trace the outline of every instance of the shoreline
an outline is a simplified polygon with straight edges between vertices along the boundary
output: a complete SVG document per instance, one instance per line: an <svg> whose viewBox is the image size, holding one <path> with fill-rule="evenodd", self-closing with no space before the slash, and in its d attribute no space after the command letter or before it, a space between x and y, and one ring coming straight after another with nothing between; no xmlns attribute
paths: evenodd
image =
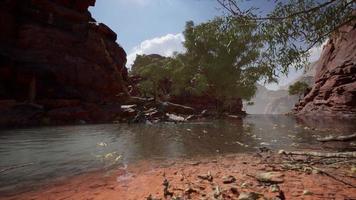
<svg viewBox="0 0 356 200"><path fill-rule="evenodd" d="M162 162L156 161L141 161L126 168L116 168L111 171L99 171L87 173L49 184L35 190L0 198L2 200L41 199L91 199L95 200L104 199L171 199L172 196L176 197L196 199L239 199L239 196L247 194L259 194L268 199L276 198L283 199L349 199L356 198L356 188L349 185L356 186L356 180L351 170L352 165L346 163L334 166L321 164L307 165L306 157L294 155L292 161L288 156L270 152L261 153L246 153L207 157L193 160L180 159ZM262 181L258 179L260 174L273 173L271 180ZM300 161L300 164L296 163L290 166L295 168L287 169L282 165L294 161ZM306 167L298 169L298 165ZM313 169L320 169L319 173ZM306 166L311 167L309 172Z"/></svg>

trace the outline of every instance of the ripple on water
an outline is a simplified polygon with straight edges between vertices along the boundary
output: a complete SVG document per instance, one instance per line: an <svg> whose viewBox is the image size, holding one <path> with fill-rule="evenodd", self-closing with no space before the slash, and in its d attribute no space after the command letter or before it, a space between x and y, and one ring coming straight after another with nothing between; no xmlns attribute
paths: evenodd
<svg viewBox="0 0 356 200"><path fill-rule="evenodd" d="M22 165L28 163L35 163L28 166L8 171L0 176L0 191L19 185L28 185L37 184L50 178L70 176L97 169L108 169L112 166L122 163L131 163L146 159L157 159L192 158L199 156L248 152L255 151L257 147L265 146L272 149L277 149L293 150L301 148L309 148L318 145L315 135L322 136L331 134L350 133L356 132L356 124L348 120L339 121L307 120L296 119L288 116L249 116L241 120L235 119L200 122L193 122L182 124L165 123L148 125L144 124L115 124L70 126L4 130L0 130L0 170L6 167ZM118 177L118 181L124 181L134 178L129 174L125 173ZM117 157L104 156L113 154L116 151ZM340 145L334 148L347 148ZM107 145L97 145L102 143Z"/></svg>

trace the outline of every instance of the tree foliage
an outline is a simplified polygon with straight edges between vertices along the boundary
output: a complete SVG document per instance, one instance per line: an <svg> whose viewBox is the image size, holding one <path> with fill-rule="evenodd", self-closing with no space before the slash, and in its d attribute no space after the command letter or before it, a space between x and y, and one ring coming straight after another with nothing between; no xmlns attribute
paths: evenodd
<svg viewBox="0 0 356 200"><path fill-rule="evenodd" d="M138 55L132 67L132 74L141 76L144 79L139 83L138 87L141 93L145 96L153 96L156 100L159 96L166 95L168 92L165 86L164 87L164 82L169 79L170 75L167 66L168 61L171 59L163 57L159 55Z"/></svg>
<svg viewBox="0 0 356 200"><path fill-rule="evenodd" d="M263 54L261 64L269 67L273 77L279 72L287 74L292 66L293 68L300 69L306 66L309 51L312 47L320 45L333 33L337 31L339 27L348 23L355 19L355 15L352 13L355 8L355 0L291 0L287 1L283 0L275 0L275 7L273 11L263 16L259 15L260 11L258 8L251 8L244 10L238 5L243 0L217 0L223 8L229 12L230 16L239 19L248 21L258 24L258 31L264 35L264 45L266 50ZM268 1L269 5L274 2Z"/></svg>
<svg viewBox="0 0 356 200"><path fill-rule="evenodd" d="M217 102L226 105L233 101L240 98L248 100L252 98L257 88L255 85L260 78L264 76L268 77L270 73L268 68L261 66L258 62L261 57L263 47L261 34L256 31L257 23L244 22L230 17L219 17L207 22L196 25L191 21L187 22L184 33L185 37L184 45L187 51L182 54L177 54L172 58L152 58L152 56L141 56L137 57L132 72L144 77L145 81L140 84L142 90L152 94L159 92L158 83L165 79L169 79L172 84L169 89L171 94L179 95L183 94L198 95L204 94L216 98Z"/></svg>
<svg viewBox="0 0 356 200"><path fill-rule="evenodd" d="M329 0L323 2L319 0L291 0L287 1L275 0L275 9L263 17L258 15L258 9L253 8L243 11L238 5L239 0L216 0L231 14L223 17L218 17L205 23L196 25L191 21L187 22L184 33L186 53L176 54L171 59L156 55L148 55L138 56L133 66L132 73L139 75L144 78L139 87L143 94L157 98L166 95L180 95L184 94L199 95L203 94L213 96L219 102L226 105L231 101L238 98L249 100L255 95L257 81L276 82L280 72L287 74L292 66L298 70L306 66L308 53L313 46L321 44L333 32L343 25L354 19L352 12L354 5L354 1L346 0ZM308 86L302 83L296 83L290 91L294 94L302 94Z"/></svg>
<svg viewBox="0 0 356 200"><path fill-rule="evenodd" d="M299 97L304 94L305 94L305 93L309 87L307 83L299 81L297 81L297 82L289 86L289 91L288 89L289 95L298 95Z"/></svg>
<svg viewBox="0 0 356 200"><path fill-rule="evenodd" d="M256 31L256 24L252 23L245 23L241 22L237 19L226 17L221 17L195 26L193 22L187 22L184 34L186 40L184 44L187 50L186 54L189 56L190 66L194 69L195 81L199 83L199 80L206 82L209 92L223 102L236 98L250 99L254 94L256 90L255 84L258 79L267 73L255 63L260 56L260 51L262 47L261 41L261 37Z"/></svg>

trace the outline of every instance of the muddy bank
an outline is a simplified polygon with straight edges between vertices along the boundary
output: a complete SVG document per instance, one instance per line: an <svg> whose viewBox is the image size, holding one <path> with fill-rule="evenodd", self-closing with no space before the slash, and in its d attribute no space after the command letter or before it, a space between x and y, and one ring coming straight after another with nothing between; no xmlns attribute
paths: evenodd
<svg viewBox="0 0 356 200"><path fill-rule="evenodd" d="M247 115L243 112L239 113L230 113L228 112L220 113L215 110L202 109L198 109L184 105L165 101L156 101L152 98L130 97L121 99L121 103L117 102L105 103L99 105L94 103L89 103L78 100L70 100L66 99L58 100L43 100L36 103L23 103L12 100L0 100L0 127L9 128L17 127L73 125L93 124L108 123L147 123L149 124L161 122L185 122L195 120L232 118L239 119Z"/></svg>
<svg viewBox="0 0 356 200"><path fill-rule="evenodd" d="M162 162L152 161L142 161L127 168L121 167L108 172L100 172L90 173L58 182L17 195L1 195L0 199L4 200L27 199L115 199L203 199L258 199L257 195L261 199L356 199L356 182L355 175L352 171L352 159L333 159L314 158L302 156L290 156L268 152L250 154L234 154L221 157L199 158L192 160L174 160Z"/></svg>

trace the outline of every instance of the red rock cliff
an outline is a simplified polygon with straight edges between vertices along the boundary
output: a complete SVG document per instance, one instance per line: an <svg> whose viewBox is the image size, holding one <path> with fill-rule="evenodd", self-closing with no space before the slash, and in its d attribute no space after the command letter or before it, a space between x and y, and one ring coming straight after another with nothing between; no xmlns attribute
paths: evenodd
<svg viewBox="0 0 356 200"><path fill-rule="evenodd" d="M0 6L0 125L18 125L37 124L41 121L65 121L69 123L79 120L93 122L112 120L115 115L112 111L119 107L120 97L126 96L127 84L126 54L122 47L116 43L117 35L107 26L94 20L88 10L89 6L95 6L95 0L1 0Z"/></svg>
<svg viewBox="0 0 356 200"><path fill-rule="evenodd" d="M329 39L328 43L324 48L321 56L317 64L315 80L315 84L310 92L296 105L295 112L302 115L338 116L347 117L356 116L356 24L355 20L352 24L343 27Z"/></svg>
<svg viewBox="0 0 356 200"><path fill-rule="evenodd" d="M127 78L126 59L126 52L116 43L117 35L105 25L96 22L88 11L88 6L94 6L96 0L5 0L0 2L0 19L1 23L0 42L0 54L1 58L0 69L0 99L9 99L24 100L29 98L42 99L78 99L89 102L103 102L116 100L118 94L126 91L125 82ZM28 96L30 90L34 90L32 98Z"/></svg>

